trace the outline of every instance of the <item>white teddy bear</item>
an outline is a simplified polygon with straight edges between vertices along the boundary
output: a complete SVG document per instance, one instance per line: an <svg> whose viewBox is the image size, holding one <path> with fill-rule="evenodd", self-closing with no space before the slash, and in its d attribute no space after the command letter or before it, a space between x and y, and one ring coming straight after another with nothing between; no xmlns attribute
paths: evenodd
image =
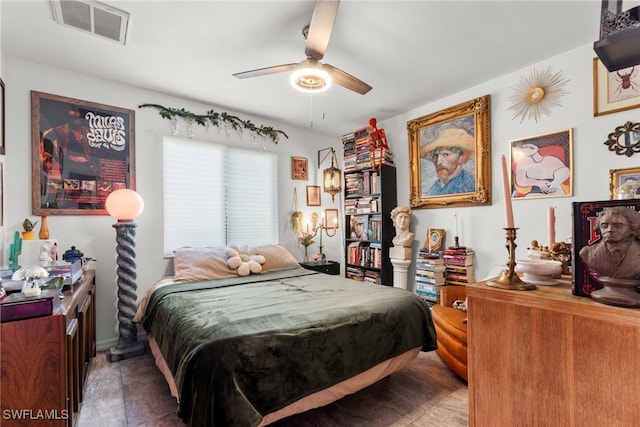
<svg viewBox="0 0 640 427"><path fill-rule="evenodd" d="M239 248L235 247L229 247L225 249L225 253L229 258L227 263L230 268L237 270L238 276L246 276L252 273L260 273L262 270L262 265L266 261L265 257L259 254L257 248L253 247L243 246Z"/></svg>

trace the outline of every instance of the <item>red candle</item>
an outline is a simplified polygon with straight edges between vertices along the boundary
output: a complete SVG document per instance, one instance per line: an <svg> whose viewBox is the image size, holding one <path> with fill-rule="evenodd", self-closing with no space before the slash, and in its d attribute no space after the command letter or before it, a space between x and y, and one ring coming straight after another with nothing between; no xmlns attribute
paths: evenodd
<svg viewBox="0 0 640 427"><path fill-rule="evenodd" d="M514 223L512 207L510 186L509 181L507 170L506 159L504 155L501 156L502 172L503 186L505 201L505 218L506 228L515 228Z"/></svg>
<svg viewBox="0 0 640 427"><path fill-rule="evenodd" d="M555 208L553 207L549 207L548 210L548 246L549 250L551 250L555 242Z"/></svg>

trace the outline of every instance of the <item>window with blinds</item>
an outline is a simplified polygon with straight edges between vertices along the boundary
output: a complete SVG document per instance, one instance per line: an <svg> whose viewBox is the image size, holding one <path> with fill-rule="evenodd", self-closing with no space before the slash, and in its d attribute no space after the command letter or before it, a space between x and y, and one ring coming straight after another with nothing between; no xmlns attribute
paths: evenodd
<svg viewBox="0 0 640 427"><path fill-rule="evenodd" d="M167 136L163 137L164 255L170 257L175 249L185 246L206 246L253 245L278 242L277 199L277 157L275 153L234 147L218 143Z"/></svg>

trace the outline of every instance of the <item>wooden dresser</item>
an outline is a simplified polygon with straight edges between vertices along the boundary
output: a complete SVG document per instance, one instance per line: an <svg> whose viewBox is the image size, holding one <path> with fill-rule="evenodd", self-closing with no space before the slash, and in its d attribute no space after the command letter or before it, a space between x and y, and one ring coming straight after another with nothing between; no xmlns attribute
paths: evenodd
<svg viewBox="0 0 640 427"><path fill-rule="evenodd" d="M72 426L76 423L92 358L96 356L95 321L95 271L85 271L80 286L76 285L73 292L65 292L65 297L51 316L41 317L9 322L0 324L0 340L1 401L0 426Z"/></svg>
<svg viewBox="0 0 640 427"><path fill-rule="evenodd" d="M492 288L482 282L469 285L467 289L468 305L468 328L469 426L637 426L640 419L640 309L624 308L600 304L590 299L571 295L570 280L565 277L558 286L539 286L535 291L512 291Z"/></svg>

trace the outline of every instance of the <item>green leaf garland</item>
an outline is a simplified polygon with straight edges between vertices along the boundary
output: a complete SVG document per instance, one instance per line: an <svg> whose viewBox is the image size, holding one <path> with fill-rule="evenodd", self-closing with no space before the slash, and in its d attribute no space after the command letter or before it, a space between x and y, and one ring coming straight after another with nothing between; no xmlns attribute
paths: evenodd
<svg viewBox="0 0 640 427"><path fill-rule="evenodd" d="M278 143L281 135L288 139L287 135L284 131L275 129L269 126L257 126L249 120L243 120L236 116L231 115L226 112L219 113L212 110L207 111L205 115L198 115L184 109L169 108L156 104L143 104L138 107L141 108L150 107L159 109L159 115L164 118L169 119L173 119L179 117L206 127L208 123L218 127L221 123L227 124L234 130L244 129L254 133L255 135L263 137L269 137L274 143Z"/></svg>

